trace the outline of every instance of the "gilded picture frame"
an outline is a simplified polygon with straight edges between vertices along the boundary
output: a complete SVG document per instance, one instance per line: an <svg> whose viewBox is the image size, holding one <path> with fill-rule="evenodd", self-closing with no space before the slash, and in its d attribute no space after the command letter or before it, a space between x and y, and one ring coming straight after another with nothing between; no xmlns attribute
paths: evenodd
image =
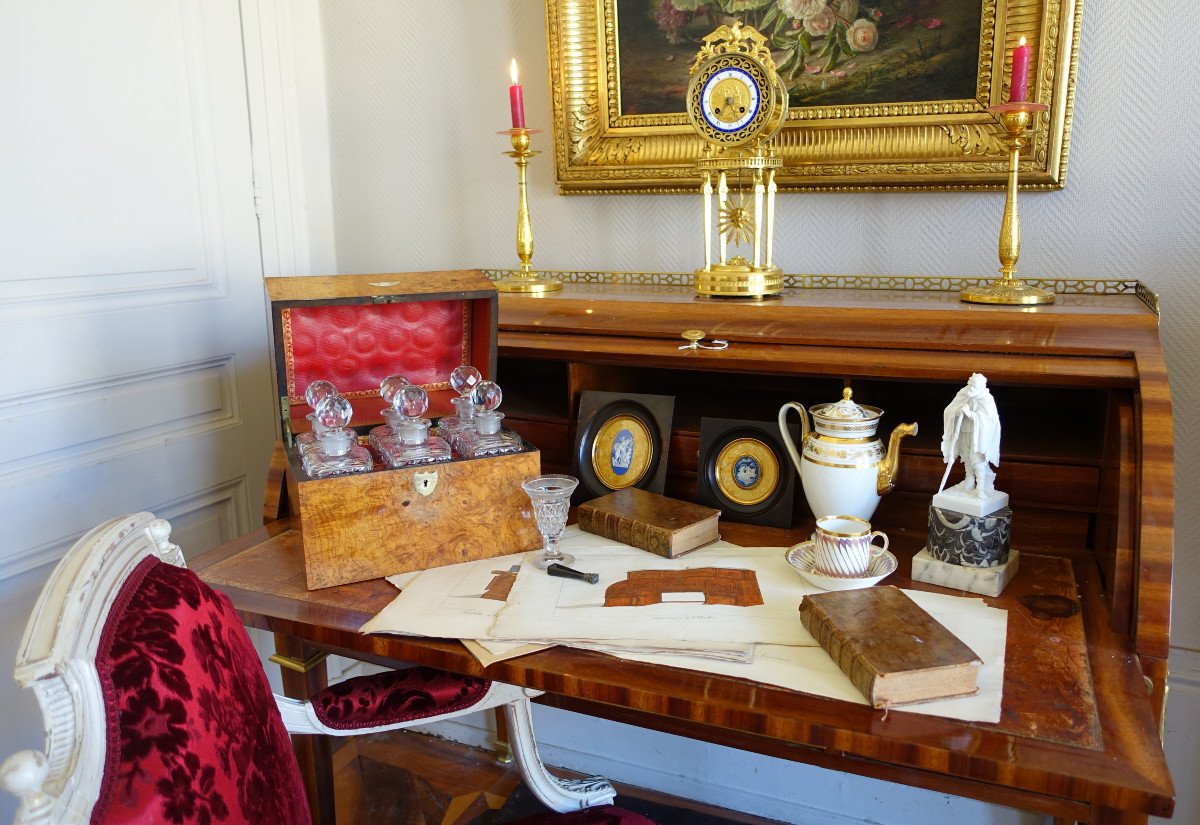
<svg viewBox="0 0 1200 825"><path fill-rule="evenodd" d="M783 32L773 43L798 43L801 35L817 60L807 64L798 59L799 46L777 53L793 89L787 122L776 141L785 165L777 178L781 191L818 190L997 189L1007 185L1007 156L996 120L986 107L1008 101L1011 51L1023 35L1031 48L1028 100L1050 106L1037 120L1029 146L1022 151L1020 179L1023 189L1060 189L1065 186L1081 17L1077 0L978 0L978 49L972 58L973 77L938 99L937 85L920 82L937 74L941 47L952 32L936 11L970 7L972 21L976 4L959 0L893 0L876 3L853 2L856 16L878 27L879 42L890 44L888 74L868 61L883 55L850 54L838 65L838 48L820 53L821 39L809 37L795 19L781 25L779 14L818 0L712 0L706 5L690 0L669 6L673 13L708 16L683 21L689 28L672 32L678 41L647 62L645 27L662 31L672 21L647 15L648 0L546 0L556 179L560 193L693 192L700 185L695 163L704 146L687 121L682 90L696 45L692 37L710 24L736 18L721 8L753 9L738 13ZM854 78L865 72L877 73L896 88L912 88L918 100L879 100L878 83ZM819 105L805 105L820 77L826 78ZM656 108L648 88L655 83L664 86ZM661 103L678 91L678 110ZM832 7L846 0L826 0Z"/></svg>

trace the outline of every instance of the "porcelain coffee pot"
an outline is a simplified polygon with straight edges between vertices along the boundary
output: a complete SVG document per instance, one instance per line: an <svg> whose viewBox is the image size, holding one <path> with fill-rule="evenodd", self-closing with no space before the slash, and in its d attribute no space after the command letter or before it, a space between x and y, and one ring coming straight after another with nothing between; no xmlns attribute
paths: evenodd
<svg viewBox="0 0 1200 825"><path fill-rule="evenodd" d="M852 389L846 388L840 401L812 406L808 412L798 402L787 402L779 411L778 422L786 447L799 474L807 501L816 518L832 515L848 515L870 520L882 496L893 489L898 470L900 438L917 433L917 424L900 424L891 432L886 453L875 433L883 411L872 406L861 406L852 400ZM787 426L786 418L789 409L797 410L801 419L801 449L799 453ZM807 412L812 416L811 428Z"/></svg>

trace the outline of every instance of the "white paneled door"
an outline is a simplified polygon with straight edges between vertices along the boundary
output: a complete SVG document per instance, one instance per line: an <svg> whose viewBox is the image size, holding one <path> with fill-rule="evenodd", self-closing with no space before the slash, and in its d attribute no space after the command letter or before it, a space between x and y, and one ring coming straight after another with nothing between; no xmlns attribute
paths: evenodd
<svg viewBox="0 0 1200 825"><path fill-rule="evenodd" d="M56 560L79 534L102 520L144 508L168 518L189 556L258 525L260 503L273 434L267 323L252 182L246 86L237 0L110 0L103 2L0 0L0 510L5 521L0 553L0 583ZM0 673L12 658L6 643Z"/></svg>

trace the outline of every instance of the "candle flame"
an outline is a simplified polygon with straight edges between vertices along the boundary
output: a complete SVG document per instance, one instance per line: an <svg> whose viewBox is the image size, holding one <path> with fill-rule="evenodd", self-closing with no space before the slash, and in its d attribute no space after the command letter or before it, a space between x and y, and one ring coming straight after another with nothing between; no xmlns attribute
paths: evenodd
<svg viewBox="0 0 1200 825"><path fill-rule="evenodd" d="M510 69L510 74L511 80L513 85L518 85L518 73L517 64L515 58L511 60Z"/></svg>
<svg viewBox="0 0 1200 825"><path fill-rule="evenodd" d="M1026 46L1026 39L1023 35L1019 37L1018 46ZM515 65L515 59L514 61L514 67Z"/></svg>

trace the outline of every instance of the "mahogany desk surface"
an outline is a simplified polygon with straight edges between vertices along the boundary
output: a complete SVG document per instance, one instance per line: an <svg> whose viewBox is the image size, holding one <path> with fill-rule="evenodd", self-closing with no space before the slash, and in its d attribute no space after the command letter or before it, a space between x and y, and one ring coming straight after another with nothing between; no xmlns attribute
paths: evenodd
<svg viewBox="0 0 1200 825"><path fill-rule="evenodd" d="M1000 597L985 600L1010 612L1002 720L996 724L969 723L895 711L887 712L734 678L621 660L597 653L558 648L482 667L458 641L360 634L357 629L395 597L397 590L381 579L308 592L297 534L277 522L192 560L191 565L204 579L229 595L247 625L290 636L323 649L368 661L420 663L547 691L539 701L579 712L788 759L1083 821L1144 821L1147 814L1170 816L1174 790L1147 701L1127 701L1147 691L1129 638L1109 629L1095 563L1089 555L1056 556L1021 553L1021 571ZM920 536L894 534L892 548L902 562L888 584L950 593L906 578L910 559L919 548ZM723 523L722 536L743 545L786 545L786 532Z"/></svg>

